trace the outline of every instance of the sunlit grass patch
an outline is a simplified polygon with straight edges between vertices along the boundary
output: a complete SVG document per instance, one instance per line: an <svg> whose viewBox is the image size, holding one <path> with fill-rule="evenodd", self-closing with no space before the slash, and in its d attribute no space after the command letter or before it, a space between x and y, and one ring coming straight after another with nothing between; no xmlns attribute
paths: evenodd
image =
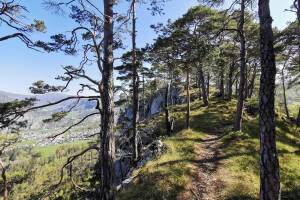
<svg viewBox="0 0 300 200"><path fill-rule="evenodd" d="M118 199L124 200L131 199L141 200L148 199L168 199L173 200L191 184L192 170L192 164L196 161L195 144L199 143L206 135L203 133L195 132L191 130L183 130L175 135L164 140L164 143L167 148L166 152L158 158L147 163L147 165L138 171L140 175L130 188L119 194Z"/></svg>
<svg viewBox="0 0 300 200"><path fill-rule="evenodd" d="M197 100L191 103L191 130L181 130L185 127L186 105L179 105L172 107L172 115L175 119L175 125L177 134L163 140L167 147L167 151L160 157L148 163L145 167L138 171L142 175L133 184L130 188L119 195L120 200L126 199L130 200L137 199L152 199L156 200L167 199L176 199L191 183L192 172L191 167L195 159L195 145L200 144L205 136L209 134L216 133L216 131L223 130L221 142L219 159L220 163L217 176L225 183L220 191L220 198L226 200L253 200L258 199L259 191L259 129L258 116L250 115L245 111L244 116L243 131L239 132L234 132L229 129L233 123L236 106L236 102L227 102L222 100L214 99L210 103L210 107L203 107L201 101ZM300 161L299 146L300 135L298 128L284 120L278 112L276 134L281 170L282 194L282 199L296 200L300 199L300 176L299 165ZM162 114L159 119L163 119Z"/></svg>
<svg viewBox="0 0 300 200"><path fill-rule="evenodd" d="M243 132L231 132L226 134L223 138L222 150L224 159L223 159L220 171L221 171L227 175L222 177L224 178L225 186L222 192L222 198L228 200L247 200L258 199L259 195L259 133L258 118L253 118L250 120L244 120L244 127ZM299 162L300 164L299 143L300 136L298 133L299 129L278 117L277 119L277 126L276 130L277 140L277 147L279 155L282 191L282 199L296 200L300 199L300 181Z"/></svg>
<svg viewBox="0 0 300 200"><path fill-rule="evenodd" d="M44 146L37 146L33 148L33 151L38 154L42 157L46 158L57 153L58 150L62 150L66 151L69 149L75 149L82 148L86 146L87 146L88 142L86 141L78 141L67 144L59 144Z"/></svg>

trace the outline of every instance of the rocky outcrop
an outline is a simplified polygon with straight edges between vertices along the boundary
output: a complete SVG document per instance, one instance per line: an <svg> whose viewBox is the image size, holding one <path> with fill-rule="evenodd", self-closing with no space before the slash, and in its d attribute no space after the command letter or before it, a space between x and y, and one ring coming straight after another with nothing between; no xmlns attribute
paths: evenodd
<svg viewBox="0 0 300 200"><path fill-rule="evenodd" d="M143 167L147 162L151 160L160 155L161 155L165 148L165 146L161 140L159 139L154 141L143 149L141 154L141 158L138 163L137 166L137 168Z"/></svg>
<svg viewBox="0 0 300 200"><path fill-rule="evenodd" d="M149 161L161 155L166 148L162 141L158 139L154 141L150 144L148 146L144 147L141 153L141 157L135 168L131 167L127 160L128 167L126 169L128 170L126 175L125 177L127 178L123 179L117 176L123 175L124 166L124 162L120 161L116 161L116 174L119 181L118 183L117 190L126 189L138 175L139 174L132 175L132 172L136 169L138 169L142 167Z"/></svg>
<svg viewBox="0 0 300 200"><path fill-rule="evenodd" d="M147 101L146 117L151 117L163 111L164 106L165 102L165 89L161 89L157 91L149 101L148 103ZM181 94L181 89L176 87L171 87L169 99L169 104L173 105L175 104L179 104L183 103L184 99L180 94Z"/></svg>
<svg viewBox="0 0 300 200"><path fill-rule="evenodd" d="M165 102L165 89L161 89L156 91L150 99L145 103L146 111L145 115L144 117L140 111L140 119L152 118L154 116L158 114L163 111L164 106ZM171 105L184 103L185 99L181 94L182 93L180 88L176 87L171 87L169 101L170 106ZM127 105L122 110L119 115L117 120L118 124L120 124L126 122L130 122L133 116L133 111L131 105ZM143 110L142 104L139 110Z"/></svg>
<svg viewBox="0 0 300 200"><path fill-rule="evenodd" d="M140 119L148 124L139 130L139 146L141 150L140 155L140 159L136 165L138 169L143 166L149 161L158 155L163 151L164 147L163 143L157 138L159 137L155 132L160 128L154 123L148 123L150 119L162 112L164 108L165 102L165 89L159 89L146 103L146 112L144 117L140 112ZM133 116L133 110L131 106L127 105L120 109L120 113L117 122L118 129L116 135L116 143L118 147L117 152L117 156L116 167L115 165L117 180L118 184L123 185L129 184L132 180L131 174L134 168L130 167L132 166L131 155L132 155L131 128L131 120ZM170 105L179 104L185 101L181 95L181 89L173 87L170 91L169 103ZM143 110L142 106L139 110Z"/></svg>

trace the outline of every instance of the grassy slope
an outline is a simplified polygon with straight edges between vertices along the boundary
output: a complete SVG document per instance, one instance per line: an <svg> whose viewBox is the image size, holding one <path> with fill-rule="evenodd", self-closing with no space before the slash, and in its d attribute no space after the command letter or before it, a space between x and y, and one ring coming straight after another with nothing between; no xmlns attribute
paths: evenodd
<svg viewBox="0 0 300 200"><path fill-rule="evenodd" d="M79 141L72 143L59 145L55 145L43 147L35 147L30 151L31 157L28 152L18 152L17 161L13 163L9 171L8 176L9 181L15 179L15 183L19 180L24 180L14 185L13 189L10 193L10 198L18 200L25 199L39 199L48 192L50 187L58 183L60 176L60 170L62 166L66 161L68 157L87 147L87 141ZM74 188L70 182L66 174L61 189L57 194L53 195L65 199L69 199L71 195L76 195ZM81 161L80 159L75 163L73 168L81 172L80 167L84 166L85 172L93 166L94 166L94 161L90 161L90 154L87 154ZM88 173L76 174L76 178L79 184L83 180L89 178Z"/></svg>
<svg viewBox="0 0 300 200"><path fill-rule="evenodd" d="M173 109L176 120L176 133L171 137L163 139L168 148L166 152L160 157L150 162L136 173L142 174L127 190L120 193L118 199L122 200L173 199L179 198L183 191L187 190L191 182L191 178L193 174L191 167L196 160L195 147L208 134L213 133L220 128L232 124L236 102L222 102L212 101L209 108L205 108L201 107L201 103L196 101L192 105L191 130L183 130L184 122L184 106L177 106ZM224 186L220 192L220 199L237 200L257 199L259 191L259 159L258 152L259 148L258 127L258 121L257 117L252 117L245 114L244 132L233 132L225 131L225 135L222 139L221 154L219 158L221 164L218 171L218 174L224 182ZM299 169L300 157L299 153L300 141L299 129L283 121L281 114L278 118L277 136L278 140L278 147L280 158L282 185L282 199L300 199L300 173ZM160 115L159 122L163 119Z"/></svg>
<svg viewBox="0 0 300 200"><path fill-rule="evenodd" d="M259 132L258 117L252 117L245 115L244 128L243 132L232 132L223 137L223 144L222 148L223 152L223 162L224 178L226 185L223 195L226 199L234 200L237 199L258 199L259 189ZM300 164L300 129L286 122L283 115L280 112L277 117L277 147L279 154L282 189L282 199L291 200L295 200L300 199L300 173L299 168Z"/></svg>

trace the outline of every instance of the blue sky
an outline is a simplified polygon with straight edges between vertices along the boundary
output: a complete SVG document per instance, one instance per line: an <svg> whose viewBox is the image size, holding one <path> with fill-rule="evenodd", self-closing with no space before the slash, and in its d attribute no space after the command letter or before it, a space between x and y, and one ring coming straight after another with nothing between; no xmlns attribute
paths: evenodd
<svg viewBox="0 0 300 200"><path fill-rule="evenodd" d="M29 93L28 89L32 82L39 80L44 80L48 83L55 84L59 83L54 80L55 77L63 72L60 67L63 65L75 65L79 63L79 58L69 56L59 53L42 53L27 49L19 40L10 40L0 43L0 70L0 90L17 93L25 94ZM165 22L169 19L176 19L186 12L190 7L198 4L196 0L172 0L167 3L164 11L166 14L162 16L152 16L145 6L139 6L138 11L138 28L137 43L138 47L143 47L145 43L151 43L156 34L148 27L152 24L155 24L159 22ZM57 33L64 33L67 31L72 29L72 21L65 16L58 16L45 9L42 4L43 0L18 0L25 5L30 12L27 16L31 19L42 19L45 21L47 28L47 34L37 33L32 35L32 39L48 39L50 35ZM287 12L283 10L289 8L293 0L270 0L271 4L271 13L274 20L273 25L281 28L285 27L286 23L293 20L295 17L293 13ZM0 26L0 36L10 33L13 33L8 29L4 28L4 26ZM70 94L77 89L75 82L71 87ZM117 7L118 10L126 10L125 4Z"/></svg>

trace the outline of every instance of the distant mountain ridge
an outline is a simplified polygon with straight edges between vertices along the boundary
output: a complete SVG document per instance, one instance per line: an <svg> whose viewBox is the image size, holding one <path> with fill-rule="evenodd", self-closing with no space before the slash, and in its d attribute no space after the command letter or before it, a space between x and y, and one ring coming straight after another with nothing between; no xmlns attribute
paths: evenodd
<svg viewBox="0 0 300 200"><path fill-rule="evenodd" d="M60 93L50 93L38 95L26 95L14 93L4 91L0 90L0 103L2 103L14 100L21 100L27 98L32 98L34 97L38 99L38 104L40 104L52 102L57 101L64 98L68 97L68 95Z"/></svg>
<svg viewBox="0 0 300 200"><path fill-rule="evenodd" d="M89 101L86 99L80 100L77 104L77 100L73 99L74 100L69 100L56 105L37 110L26 114L25 117L29 122L29 129L38 129L42 127L48 126L42 122L42 120L50 117L52 113L57 112L63 111L67 111L76 104L76 106L69 115L71 115L61 122L58 122L55 126L59 127L68 125L74 121L80 119L88 113L92 112L96 106L96 101ZM15 100L21 100L27 98L31 98L35 97L37 100L36 105L43 105L55 102L70 96L65 94L59 93L50 93L39 95L25 95L13 93L8 92L0 90L0 103L3 103ZM49 127L51 126L53 125L49 125Z"/></svg>
<svg viewBox="0 0 300 200"><path fill-rule="evenodd" d="M13 93L8 92L0 90L0 103L3 103L11 101L18 99L18 100L27 98L31 97L28 95L24 95Z"/></svg>
<svg viewBox="0 0 300 200"><path fill-rule="evenodd" d="M55 102L68 97L69 95L64 94L60 93L51 93L36 95L26 95L14 93L12 93L0 90L0 103L3 103L15 100L21 100L27 98L36 98L37 100L36 105L43 105L49 103ZM90 109L93 107L95 107L95 102L93 102L86 100L82 100L78 103L78 107L80 107L84 109ZM59 105L58 106L61 107L65 107L76 102L78 100L70 100L66 102L63 102ZM58 107L56 106L54 106L54 107Z"/></svg>

